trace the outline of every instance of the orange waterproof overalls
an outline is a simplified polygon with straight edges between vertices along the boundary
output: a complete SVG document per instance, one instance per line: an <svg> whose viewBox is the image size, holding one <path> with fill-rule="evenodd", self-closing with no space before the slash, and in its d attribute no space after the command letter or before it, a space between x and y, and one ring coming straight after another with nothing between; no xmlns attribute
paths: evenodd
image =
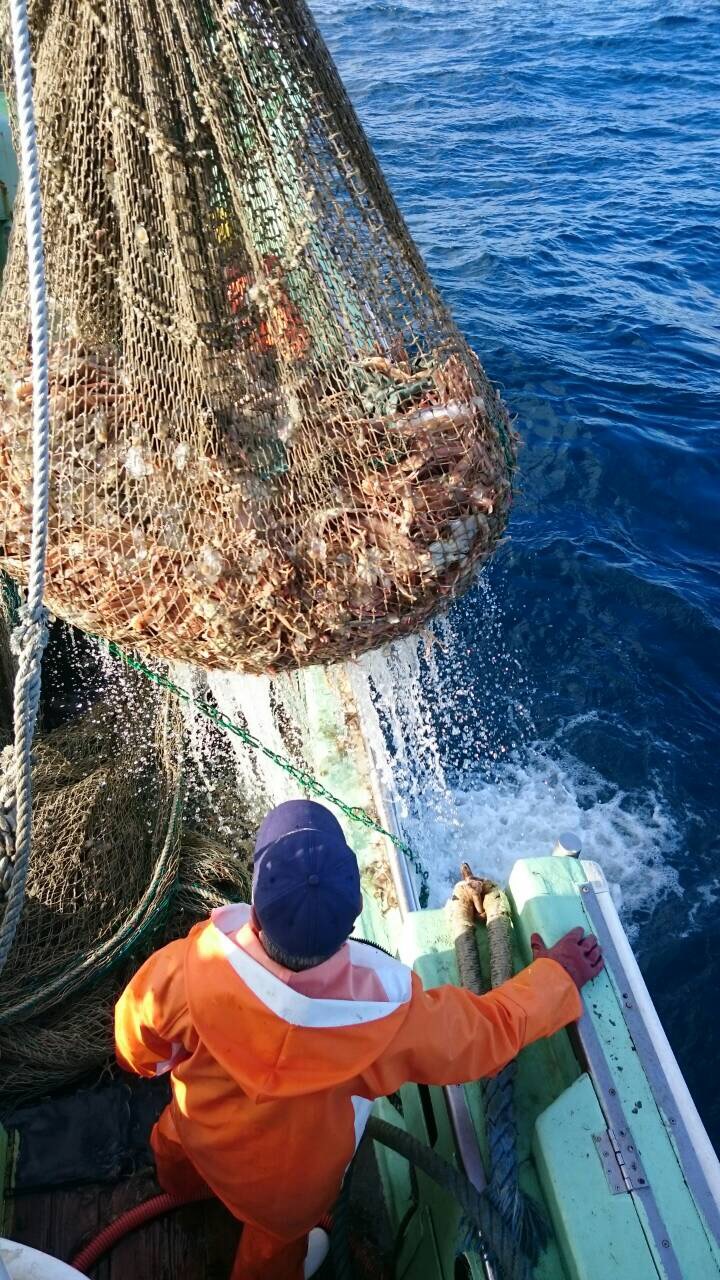
<svg viewBox="0 0 720 1280"><path fill-rule="evenodd" d="M249 906L226 907L150 958L129 985L116 1007L116 1046L121 1066L148 1077L170 1070L173 1098L151 1136L160 1183L168 1192L200 1192L208 1187L245 1225L231 1280L302 1280L307 1233L333 1205L375 1099L392 1093L405 1083L456 1084L497 1073L526 1044L554 1032L582 1015L581 999L568 973L552 959L539 959L506 984L481 998L451 985L425 991L410 969L373 948L350 941L338 956L309 972L311 995L295 988L304 978L270 962L250 925ZM337 998L336 991L370 993L372 998Z"/></svg>

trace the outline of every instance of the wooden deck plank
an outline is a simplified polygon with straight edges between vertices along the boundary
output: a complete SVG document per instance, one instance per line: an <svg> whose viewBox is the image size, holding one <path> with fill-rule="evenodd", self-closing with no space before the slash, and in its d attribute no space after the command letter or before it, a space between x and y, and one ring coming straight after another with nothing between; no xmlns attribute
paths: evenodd
<svg viewBox="0 0 720 1280"><path fill-rule="evenodd" d="M98 1196L96 1188L87 1187L69 1191L42 1192L21 1197L9 1202L10 1214L10 1233L13 1239L65 1260L75 1252L79 1242L96 1234L100 1227Z"/></svg>
<svg viewBox="0 0 720 1280"><path fill-rule="evenodd" d="M219 1202L209 1201L183 1207L126 1236L92 1269L93 1280L228 1280L239 1235L239 1226ZM57 1190L20 1197L11 1204L10 1233L13 1238L69 1262L87 1242L124 1212L157 1193L157 1185L151 1175L140 1175L112 1187L92 1186L70 1190Z"/></svg>
<svg viewBox="0 0 720 1280"><path fill-rule="evenodd" d="M230 1273L240 1237L240 1225L218 1201L211 1201L206 1206L206 1215L207 1265L206 1280L226 1280Z"/></svg>
<svg viewBox="0 0 720 1280"><path fill-rule="evenodd" d="M209 1200L177 1210L128 1235L91 1270L92 1280L228 1280L240 1233L240 1226L217 1200ZM106 1183L67 1190L58 1189L19 1196L9 1204L8 1234L15 1239L68 1262L100 1231L127 1210L157 1194L159 1189L152 1173L146 1172L112 1185ZM359 1162L353 1186L351 1240L358 1275L383 1276L382 1252L374 1241L383 1214L377 1169L370 1149ZM327 1264L318 1280L329 1280L333 1270Z"/></svg>

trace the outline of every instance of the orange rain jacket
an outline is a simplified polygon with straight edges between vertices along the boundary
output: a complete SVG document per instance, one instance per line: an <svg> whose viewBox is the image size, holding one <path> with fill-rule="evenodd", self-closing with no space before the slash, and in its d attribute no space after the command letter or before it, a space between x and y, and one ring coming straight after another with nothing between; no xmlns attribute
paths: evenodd
<svg viewBox="0 0 720 1280"><path fill-rule="evenodd" d="M440 1085L465 1082L496 1073L527 1044L580 1017L583 1006L572 979L556 961L541 958L494 992L481 997L449 985L426 991L410 969L376 949L351 940L347 945L352 968L372 970L370 987L385 992L384 1000L331 999L300 994L256 959L235 940L250 918L249 906L222 907L183 940L171 943L149 959L129 985L116 1007L117 1056L122 1066L147 1077L171 1070L173 1101L158 1125L161 1146L178 1142L199 1174L236 1217L290 1242L311 1229L334 1202L374 1101L409 1082Z"/></svg>

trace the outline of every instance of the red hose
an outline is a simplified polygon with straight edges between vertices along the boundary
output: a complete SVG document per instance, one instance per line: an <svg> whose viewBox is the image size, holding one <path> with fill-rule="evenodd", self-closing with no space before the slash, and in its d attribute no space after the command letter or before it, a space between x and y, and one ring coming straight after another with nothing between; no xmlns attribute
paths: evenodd
<svg viewBox="0 0 720 1280"><path fill-rule="evenodd" d="M70 1265L84 1275L98 1260L127 1234L145 1224L200 1197L182 1198L163 1193L151 1198L120 1215L115 1221L98 1233L72 1260Z"/></svg>
<svg viewBox="0 0 720 1280"><path fill-rule="evenodd" d="M114 1221L102 1230L72 1259L70 1265L84 1276L94 1266L99 1259L129 1233L167 1213L188 1204L207 1198L205 1195L178 1197L163 1193L147 1200L122 1214ZM332 1231L333 1219L331 1214L326 1214L321 1220L319 1224L329 1235Z"/></svg>

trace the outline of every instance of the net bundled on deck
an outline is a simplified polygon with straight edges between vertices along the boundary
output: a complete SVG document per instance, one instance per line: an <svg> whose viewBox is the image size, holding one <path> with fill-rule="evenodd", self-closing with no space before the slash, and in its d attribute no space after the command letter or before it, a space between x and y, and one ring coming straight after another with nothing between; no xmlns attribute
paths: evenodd
<svg viewBox="0 0 720 1280"><path fill-rule="evenodd" d="M175 704L130 672L121 672L120 683L83 715L50 732L39 732L33 748L33 848L23 909L10 960L0 976L0 1098L36 1096L102 1065L112 1054L112 1007L126 981L152 949L183 933L220 903L250 898L250 850L242 829L243 797L235 797L236 838L233 852L193 825L196 815L188 795L196 784L185 755L185 731ZM74 657L66 635L51 646L52 672ZM0 727L10 719L10 685L2 686ZM0 613L0 652L7 650L8 618Z"/></svg>
<svg viewBox="0 0 720 1280"><path fill-rule="evenodd" d="M213 667L261 672L344 658L413 630L465 588L500 536L507 517L514 446L505 410L437 295L380 172L308 9L298 0L41 0L32 9L51 327L52 491L46 597L53 610L76 625L152 654ZM23 218L17 215L0 316L0 364L8 378L0 403L0 484L5 492L1 563L18 579L27 572L30 489L31 354L27 335L27 267Z"/></svg>
<svg viewBox="0 0 720 1280"><path fill-rule="evenodd" d="M29 1097L60 1085L105 1061L112 1050L112 1007L122 985L122 973L163 932L179 871L178 757L170 751L171 737L165 716L163 732L148 701L136 709L130 725L119 723L110 706L101 703L77 721L35 739L33 774L33 848L23 909L10 960L0 978L0 1095Z"/></svg>
<svg viewBox="0 0 720 1280"><path fill-rule="evenodd" d="M79 720L38 738L33 749L33 849L23 910L9 965L0 978L0 1022L37 1013L96 981L136 946L140 936L158 927L167 912L179 871L180 827L179 757L168 750L171 740L154 722L154 705L148 700L134 707L132 720L118 723L108 707L101 704Z"/></svg>

